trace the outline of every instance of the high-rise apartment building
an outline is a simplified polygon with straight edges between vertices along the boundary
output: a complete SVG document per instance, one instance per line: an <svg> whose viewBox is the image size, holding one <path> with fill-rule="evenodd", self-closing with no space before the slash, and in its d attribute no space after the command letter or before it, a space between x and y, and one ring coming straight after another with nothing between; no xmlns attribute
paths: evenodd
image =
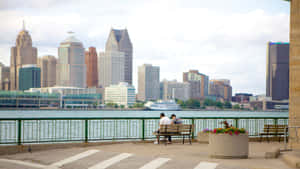
<svg viewBox="0 0 300 169"><path fill-rule="evenodd" d="M97 87L98 85L98 66L97 55L96 48L94 47L89 47L89 50L85 52L85 63L87 67L86 75L87 85L88 88Z"/></svg>
<svg viewBox="0 0 300 169"><path fill-rule="evenodd" d="M19 33L16 40L16 46L11 48L11 57L10 62L11 60L10 67L10 80L11 90L19 90L19 70L23 65L30 64L37 64L37 48L33 47L32 46L32 40L30 35L23 24L23 28Z"/></svg>
<svg viewBox="0 0 300 169"><path fill-rule="evenodd" d="M67 38L67 39L60 43L60 47L58 49L58 59L56 67L56 85L59 86L65 86L78 87L85 88L86 86L86 70L85 57L83 44L77 39L72 35Z"/></svg>
<svg viewBox="0 0 300 169"><path fill-rule="evenodd" d="M22 68L19 69L19 90L27 90L31 88L40 88L41 86L41 69L39 68L35 65L23 65Z"/></svg>
<svg viewBox="0 0 300 169"><path fill-rule="evenodd" d="M132 53L133 51L132 46L127 29L122 30L112 29L111 29L107 42L106 41L105 53L100 53L99 60L99 67L98 65L99 73L99 85L104 87L108 86L112 84L118 84L118 83L123 81L132 84L132 68L133 60ZM119 70L123 72L116 72L113 67L117 67L118 66L122 66ZM117 77L115 80L113 76L115 74L121 75L124 77ZM116 80L123 80L116 83L114 81ZM108 58L111 57L113 58Z"/></svg>
<svg viewBox="0 0 300 169"><path fill-rule="evenodd" d="M41 87L52 87L56 85L56 68L57 60L54 56L50 55L46 55L41 58L38 58L38 62L37 65L41 70Z"/></svg>
<svg viewBox="0 0 300 169"><path fill-rule="evenodd" d="M214 96L218 98L219 99L227 101L231 101L232 99L232 88L230 84L230 80L224 79L219 79L217 80L210 80L209 89L209 94L210 96Z"/></svg>
<svg viewBox="0 0 300 169"><path fill-rule="evenodd" d="M266 82L266 96L268 97L272 97L272 100L284 100L289 99L289 52L290 48L289 47L289 43L269 42L268 44L267 61Z"/></svg>
<svg viewBox="0 0 300 169"><path fill-rule="evenodd" d="M127 107L132 106L135 102L136 101L135 88L131 85L125 82L122 82L117 85L110 85L110 86L105 88L105 93L104 95L105 99L105 103L113 103Z"/></svg>
<svg viewBox="0 0 300 169"><path fill-rule="evenodd" d="M158 100L160 97L160 80L159 82L160 76L160 68L157 66L153 66L150 64L145 64L141 66L139 66L138 71L138 100L145 101L154 100Z"/></svg>
<svg viewBox="0 0 300 169"><path fill-rule="evenodd" d="M193 99L198 99L202 98L206 96L208 96L208 91L209 77L201 73L200 74L198 70L191 70L188 72L184 72L183 75L183 81L186 82L190 83L190 97Z"/></svg>
<svg viewBox="0 0 300 169"><path fill-rule="evenodd" d="M163 80L163 99L166 100L172 100L177 99L185 101L189 99L190 99L190 83L186 82L177 82L176 80L172 81Z"/></svg>
<svg viewBox="0 0 300 169"><path fill-rule="evenodd" d="M0 63L0 90L10 90L10 67L5 66L4 64Z"/></svg>

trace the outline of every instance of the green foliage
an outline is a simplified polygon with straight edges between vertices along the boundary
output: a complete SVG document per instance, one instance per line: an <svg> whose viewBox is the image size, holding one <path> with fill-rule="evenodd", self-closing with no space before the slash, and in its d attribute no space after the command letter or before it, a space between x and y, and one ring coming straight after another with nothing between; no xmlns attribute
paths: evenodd
<svg viewBox="0 0 300 169"><path fill-rule="evenodd" d="M116 103L114 106L114 108L118 108L119 107Z"/></svg>
<svg viewBox="0 0 300 169"><path fill-rule="evenodd" d="M200 108L201 106L200 101L195 99L190 99L185 102L186 107L194 109Z"/></svg>
<svg viewBox="0 0 300 169"><path fill-rule="evenodd" d="M106 106L111 108L115 107L115 103L106 103Z"/></svg>
<svg viewBox="0 0 300 169"><path fill-rule="evenodd" d="M126 107L124 105L120 105L120 108L123 109Z"/></svg>
<svg viewBox="0 0 300 169"><path fill-rule="evenodd" d="M217 103L213 100L209 99L205 99L203 103L205 107L206 106L215 106L216 104Z"/></svg>
<svg viewBox="0 0 300 169"><path fill-rule="evenodd" d="M227 101L224 103L224 108L231 109L232 107L232 106L231 102Z"/></svg>
<svg viewBox="0 0 300 169"><path fill-rule="evenodd" d="M182 107L186 107L185 102L181 100L177 99L176 98L177 102L176 100L177 104L178 104Z"/></svg>
<svg viewBox="0 0 300 169"><path fill-rule="evenodd" d="M216 101L216 107L221 108L219 109L223 109L223 105L224 106L222 102L218 101L217 103Z"/></svg>
<svg viewBox="0 0 300 169"><path fill-rule="evenodd" d="M233 106L233 109L240 109L240 108L239 104L237 104Z"/></svg>
<svg viewBox="0 0 300 169"><path fill-rule="evenodd" d="M134 104L133 107L134 108L143 108L144 106L144 102L138 102Z"/></svg>

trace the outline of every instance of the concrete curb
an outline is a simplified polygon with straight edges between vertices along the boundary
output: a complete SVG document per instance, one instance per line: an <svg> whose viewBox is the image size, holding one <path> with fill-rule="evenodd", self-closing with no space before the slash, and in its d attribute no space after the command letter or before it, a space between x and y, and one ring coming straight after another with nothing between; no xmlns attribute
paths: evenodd
<svg viewBox="0 0 300 169"><path fill-rule="evenodd" d="M265 159L271 159L278 158L280 154L280 148L277 148L276 147L272 148L269 152L265 152Z"/></svg>
<svg viewBox="0 0 300 169"><path fill-rule="evenodd" d="M21 153L31 152L48 150L57 149L61 149L77 147L99 146L104 145L118 144L129 143L142 143L139 141L140 142L134 141L116 141L114 142L97 142L81 143L83 142L77 143L64 143L46 144L41 144L15 145L0 146L0 155L8 155L12 154Z"/></svg>
<svg viewBox="0 0 300 169"><path fill-rule="evenodd" d="M300 168L300 157L298 157L292 154L285 154L282 156L282 160L288 165L294 168Z"/></svg>

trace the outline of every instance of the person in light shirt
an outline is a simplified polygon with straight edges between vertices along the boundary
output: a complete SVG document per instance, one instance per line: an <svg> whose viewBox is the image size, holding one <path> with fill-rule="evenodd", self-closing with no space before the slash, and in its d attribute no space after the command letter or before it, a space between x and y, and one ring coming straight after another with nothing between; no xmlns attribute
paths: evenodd
<svg viewBox="0 0 300 169"><path fill-rule="evenodd" d="M161 112L160 117L159 125L170 125L172 122L167 116L166 117L164 113L162 113ZM167 144L168 143L171 143L171 136L167 136L168 140ZM155 144L158 144L159 135L158 137L157 135L157 141L153 143ZM159 128L157 132L159 133Z"/></svg>
<svg viewBox="0 0 300 169"><path fill-rule="evenodd" d="M161 113L160 116L160 120L159 124L162 125L170 125L172 122L167 116L166 117L164 113Z"/></svg>

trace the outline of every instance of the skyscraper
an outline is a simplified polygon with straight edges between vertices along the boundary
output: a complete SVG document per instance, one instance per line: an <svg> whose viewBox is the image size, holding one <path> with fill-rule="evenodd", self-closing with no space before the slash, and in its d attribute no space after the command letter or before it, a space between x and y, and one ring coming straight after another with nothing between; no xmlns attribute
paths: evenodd
<svg viewBox="0 0 300 169"><path fill-rule="evenodd" d="M101 52L99 55L98 67L99 73L99 77L98 75L99 81L99 86L104 88L111 85L116 85L120 83L120 82L124 82L124 71L125 61L125 57L123 52L113 51L109 51L111 52Z"/></svg>
<svg viewBox="0 0 300 169"><path fill-rule="evenodd" d="M160 76L160 68L157 66L153 66L150 64L144 64L138 68L138 100L144 101L153 100L158 100L160 97L160 80L159 82Z"/></svg>
<svg viewBox="0 0 300 169"><path fill-rule="evenodd" d="M202 98L206 96L208 96L208 91L209 77L201 73L200 74L198 70L191 70L188 72L184 72L183 75L183 81L186 82L190 83L190 97L193 99L198 99Z"/></svg>
<svg viewBox="0 0 300 169"><path fill-rule="evenodd" d="M32 47L32 40L30 35L26 29L24 23L23 24L23 28L19 33L16 40L16 46L11 48L11 57L10 62L11 60L10 67L10 80L11 90L19 90L19 70L23 65L28 64L37 64L37 49L34 47Z"/></svg>
<svg viewBox="0 0 300 169"><path fill-rule="evenodd" d="M40 88L41 86L41 72L40 68L39 68L35 65L23 65L22 68L19 69L19 90L27 90L31 88Z"/></svg>
<svg viewBox="0 0 300 169"><path fill-rule="evenodd" d="M58 59L56 69L56 85L59 86L68 86L85 88L86 86L86 68L84 50L82 43L71 34L67 39L60 43L60 47L58 49Z"/></svg>
<svg viewBox="0 0 300 169"><path fill-rule="evenodd" d="M267 61L266 82L266 94L268 97L272 97L272 100L284 100L289 99L289 43L269 42L268 45Z"/></svg>
<svg viewBox="0 0 300 169"><path fill-rule="evenodd" d="M124 81L130 84L132 84L132 69L133 59L132 55L133 51L132 43L131 43L127 29L119 30L115 29L111 29L107 42L106 41L105 53L107 53L106 56L115 56L120 55L119 57L124 54L124 65L123 70L122 68L124 78L122 78L123 80ZM107 76L111 73L105 71L106 76Z"/></svg>
<svg viewBox="0 0 300 169"><path fill-rule="evenodd" d="M10 90L10 67L5 66L4 64L0 63L0 90Z"/></svg>
<svg viewBox="0 0 300 169"><path fill-rule="evenodd" d="M38 62L37 66L41 69L41 87L52 87L56 85L56 68L57 60L54 56L50 55L46 55L41 58L38 58Z"/></svg>
<svg viewBox="0 0 300 169"><path fill-rule="evenodd" d="M89 50L85 52L85 63L87 67L86 75L87 85L88 88L95 87L99 86L98 85L98 71L97 64L98 66L97 55L96 48L94 47L89 47Z"/></svg>

